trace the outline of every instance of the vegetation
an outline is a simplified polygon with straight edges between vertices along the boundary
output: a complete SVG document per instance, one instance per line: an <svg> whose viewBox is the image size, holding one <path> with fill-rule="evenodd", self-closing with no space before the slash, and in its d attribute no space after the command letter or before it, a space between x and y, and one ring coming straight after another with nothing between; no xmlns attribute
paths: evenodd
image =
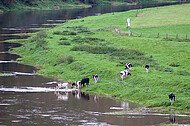
<svg viewBox="0 0 190 126"><path fill-rule="evenodd" d="M26 9L24 10L29 10L33 9L31 10L37 9L37 10L41 9L45 10L56 9L60 9L68 7L90 7L90 5L88 4L86 4L82 2L69 0L68 1L64 0L66 1L58 0L1 0L0 3L0 10L2 10L3 12L3 10L7 11L12 10L21 10Z"/></svg>
<svg viewBox="0 0 190 126"><path fill-rule="evenodd" d="M190 20L190 17L183 14L190 11L190 4L180 5L156 8L144 9L140 16L136 17L137 10L133 10L125 12L118 12L72 20L69 21L60 26L53 28L53 34L51 30L38 32L35 36L33 36L26 41L24 46L13 49L24 57L19 59L29 64L32 64L41 68L38 72L41 74L55 78L74 82L86 77L90 77L90 86L82 89L86 91L109 94L114 97L131 100L144 104L147 107L155 107L161 109L165 108L164 111L175 110L190 110L190 59L190 46L188 41L184 41L178 42L177 39L170 40L161 38L156 38L153 36L141 36L141 37L122 35L117 33L113 30L113 26L122 31L129 31L126 27L126 22L127 18L131 18L131 31L134 32L153 33L158 31L161 32L167 32L168 34L172 34L176 31L180 31L184 34L188 31L190 24L185 21ZM131 72L132 76L130 76L121 81L119 73L125 68L125 63L129 63L132 63L133 67ZM176 96L176 100L171 107L168 96L172 91ZM95 84L92 79L92 74L98 74L101 79ZM145 64L150 64L150 69L149 73L145 73ZM167 27L168 29L162 28Z"/></svg>
<svg viewBox="0 0 190 126"><path fill-rule="evenodd" d="M92 5L99 5L101 6L111 4L111 5L115 5L128 4L126 5L136 4L138 3L139 5L148 4L168 3L178 2L181 0L113 0L115 1L111 0L1 0L0 3L0 13L4 11L11 10L36 9L41 9L45 10L54 9L61 9L67 7L89 7ZM189 0L185 0L187 1Z"/></svg>

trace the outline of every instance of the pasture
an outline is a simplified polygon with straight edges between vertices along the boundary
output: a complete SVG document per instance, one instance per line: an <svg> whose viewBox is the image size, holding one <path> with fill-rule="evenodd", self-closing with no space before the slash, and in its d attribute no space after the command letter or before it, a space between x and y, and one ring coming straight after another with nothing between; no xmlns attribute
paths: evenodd
<svg viewBox="0 0 190 126"><path fill-rule="evenodd" d="M172 38L172 40L161 38L163 37L158 38L154 36L133 36L121 35L115 32L112 27L117 27L119 30L127 32L126 23L127 18L131 18L131 31L135 33L157 34L158 32L172 34L186 34L190 35L189 29L190 25L190 17L188 12L190 11L190 4L183 5L179 5L155 8L143 9L143 12L136 17L137 10L133 10L125 12L118 12L72 20L52 29L42 31L33 36L26 41L24 46L13 49L24 58L17 59L23 61L27 64L34 65L40 69L38 72L39 73L52 78L59 79L70 82L77 81L87 77L90 78L90 86L86 88L83 88L83 90L100 94L108 94L114 97L131 100L143 104L147 107L154 107L161 108L167 111L171 109L182 110L189 110L190 108L190 41L183 38L179 40L179 39ZM120 75L120 71L125 70L125 63L130 63L133 65L131 73L132 75L121 81ZM171 92L175 94L176 100L172 107L168 96ZM93 80L92 75L97 73L100 79L97 84ZM145 64L149 64L150 68L149 73L146 73L145 68Z"/></svg>

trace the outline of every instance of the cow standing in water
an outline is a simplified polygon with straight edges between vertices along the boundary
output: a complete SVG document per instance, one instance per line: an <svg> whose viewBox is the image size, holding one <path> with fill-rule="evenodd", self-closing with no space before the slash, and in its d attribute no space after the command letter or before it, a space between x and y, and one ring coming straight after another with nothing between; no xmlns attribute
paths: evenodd
<svg viewBox="0 0 190 126"><path fill-rule="evenodd" d="M55 88L55 92L58 88L58 92L60 88L66 88L66 92L68 89L69 84L67 83L58 83L56 87Z"/></svg>

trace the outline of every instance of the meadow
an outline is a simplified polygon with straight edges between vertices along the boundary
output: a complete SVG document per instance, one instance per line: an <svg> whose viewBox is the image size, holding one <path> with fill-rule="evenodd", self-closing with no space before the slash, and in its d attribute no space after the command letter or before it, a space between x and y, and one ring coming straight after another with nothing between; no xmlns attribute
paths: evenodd
<svg viewBox="0 0 190 126"><path fill-rule="evenodd" d="M90 87L84 87L83 90L87 92L95 92L100 95L104 94L108 94L113 97L130 100L144 105L147 107L153 107L167 111L171 110L182 111L190 109L190 43L189 39L183 38L177 38L167 39L163 37L155 37L157 33L179 34L178 31L182 34L189 35L190 19L189 13L190 9L190 4L151 8L148 9L138 10L138 16L136 17L137 10L133 10L124 12L117 12L83 18L79 19L71 20L63 24L51 29L41 31L37 33L24 42L24 46L12 49L23 57L18 59L18 61L22 61L26 64L34 65L40 70L37 72L45 76L53 78L57 80L72 82L80 80L86 77L90 78ZM147 36L142 35L141 37L136 35L129 36L116 33L112 28L115 27L122 31L128 32L126 25L127 18L131 18L131 29L132 33L142 33L151 34L155 33L155 35ZM130 72L132 75L121 81L119 71L125 70L125 63L131 63L133 66ZM176 95L176 100L175 102L171 107L168 95L172 92ZM101 79L95 84L91 76L94 74L98 74ZM149 73L146 73L144 68L146 64L150 64L150 69Z"/></svg>

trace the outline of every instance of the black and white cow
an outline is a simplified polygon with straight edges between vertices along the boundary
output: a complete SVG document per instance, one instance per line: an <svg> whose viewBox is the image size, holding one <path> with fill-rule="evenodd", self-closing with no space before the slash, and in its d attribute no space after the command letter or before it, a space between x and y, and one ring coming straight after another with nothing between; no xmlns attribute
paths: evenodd
<svg viewBox="0 0 190 126"><path fill-rule="evenodd" d="M131 77L131 73L130 73L126 70L124 70L120 72L121 79L123 80L123 78L128 76L129 74Z"/></svg>
<svg viewBox="0 0 190 126"><path fill-rule="evenodd" d="M95 82L96 84L98 80L99 79L97 74L95 74L94 73L93 78Z"/></svg>
<svg viewBox="0 0 190 126"><path fill-rule="evenodd" d="M81 86L81 81L76 81L71 85L76 87L75 88L75 90L77 86L79 90Z"/></svg>
<svg viewBox="0 0 190 126"><path fill-rule="evenodd" d="M149 67L149 65L147 64L145 65L146 73L148 73Z"/></svg>
<svg viewBox="0 0 190 126"><path fill-rule="evenodd" d="M174 102L175 100L175 95L172 93L170 93L169 98L171 102L171 106Z"/></svg>
<svg viewBox="0 0 190 126"><path fill-rule="evenodd" d="M82 84L84 87L85 82L87 87L89 84L89 78L85 78L81 80L81 86Z"/></svg>
<svg viewBox="0 0 190 126"><path fill-rule="evenodd" d="M128 70L128 71L132 69L132 64L130 63L126 63L126 70Z"/></svg>
<svg viewBox="0 0 190 126"><path fill-rule="evenodd" d="M61 88L66 88L67 91L68 89L69 84L67 83L58 83L55 88L55 92L57 88L59 92L60 87Z"/></svg>

